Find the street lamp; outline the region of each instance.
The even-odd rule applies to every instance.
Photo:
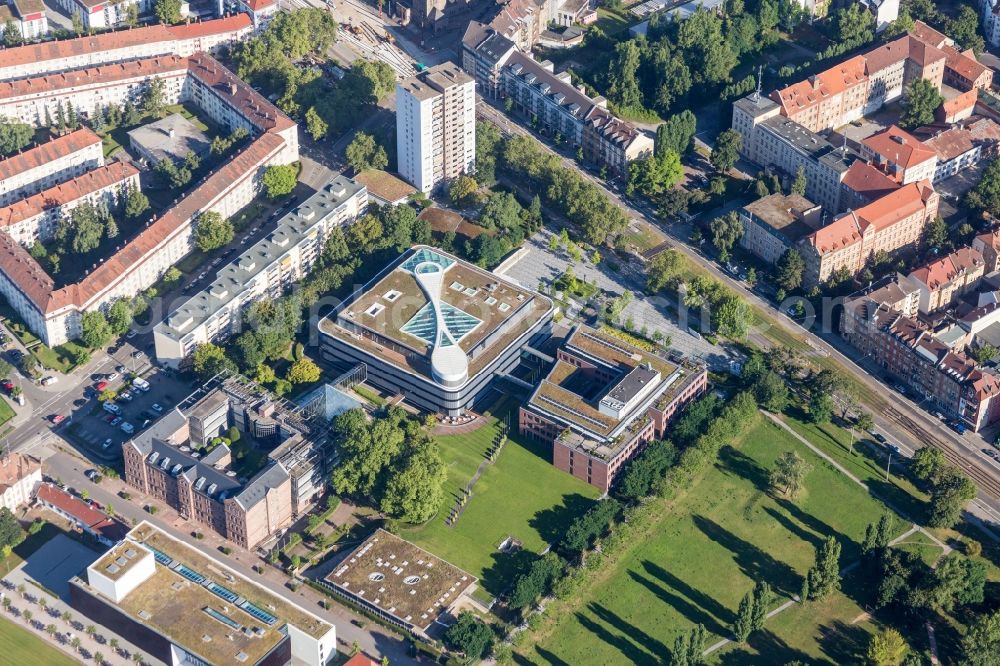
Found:
[[[888,456],[886,471],[886,482],[890,481],[889,480],[889,473],[891,462],[892,455],[892,451],[890,449]]]

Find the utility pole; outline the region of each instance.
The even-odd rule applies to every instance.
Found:
[[[888,458],[886,472],[886,482],[890,481],[889,480],[889,473],[891,463],[892,451],[890,451],[888,455]]]

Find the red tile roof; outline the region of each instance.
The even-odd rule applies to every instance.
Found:
[[[16,452],[4,457],[0,461],[0,493],[5,492],[10,487],[41,469],[41,463],[38,459]]]
[[[982,254],[972,248],[962,248],[949,255],[931,262],[911,272],[908,277],[918,280],[931,289],[937,289],[969,271],[984,265]]]
[[[941,49],[946,55],[946,67],[955,72],[964,78],[972,82],[977,82],[981,76],[990,69],[980,63],[973,57],[971,57],[952,46],[946,46]]]
[[[927,147],[917,139],[897,126],[893,125],[886,129],[862,140],[862,144],[882,158],[905,169],[909,169],[925,162],[936,158],[935,152]]]
[[[844,186],[868,199],[874,200],[899,188],[900,184],[867,162],[857,160],[849,168],[842,182]]]
[[[37,494],[38,499],[51,505],[71,516],[94,532],[101,534],[110,540],[114,541],[121,540],[129,530],[126,526],[110,517],[105,513],[93,507],[88,503],[51,484],[43,483],[39,488]]]
[[[249,16],[242,12],[234,15],[212,20],[199,21],[166,27],[170,34],[177,39],[190,39],[229,32],[236,32],[252,28],[252,22]]]
[[[63,73],[49,74],[32,78],[0,82],[0,100],[60,90],[71,87],[103,83],[170,74],[182,75],[187,67],[187,59],[171,55],[71,70]]]
[[[360,652],[346,661],[344,666],[380,666],[380,662],[375,661],[363,653]]]
[[[870,75],[905,60],[909,56],[911,36],[905,35],[897,39],[882,45],[864,54],[866,65],[866,72]]]
[[[792,114],[821,102],[867,79],[865,72],[865,57],[856,56],[840,64],[804,80],[772,93],[771,97]]]
[[[975,149],[972,132],[962,127],[953,127],[922,142],[937,153],[939,161],[947,162]]]
[[[815,249],[818,254],[822,255],[840,250],[859,241],[862,237],[863,227],[855,212],[851,212],[840,217],[815,232],[808,237],[808,241]]]
[[[266,8],[275,4],[276,0],[241,0],[242,3],[248,7],[254,12],[259,12]]]
[[[82,128],[0,161],[0,181],[8,179],[14,176],[36,168],[70,154],[101,143],[101,138],[87,128]]]
[[[189,72],[244,115],[251,123],[263,130],[281,131],[295,126],[295,123],[265,98],[254,90],[216,60],[207,54],[197,53],[188,58]]]
[[[935,47],[939,48],[953,42],[946,35],[932,28],[922,21],[918,20],[914,22],[914,26],[910,32],[916,37],[922,41]]]
[[[207,35],[241,30],[251,25],[249,16],[241,13],[230,17],[175,26],[153,25],[64,40],[45,42],[0,50],[0,66],[6,67],[114,50],[158,42],[170,42],[175,39],[188,39]],[[171,45],[164,45],[163,55],[174,51]]]
[[[7,227],[30,219],[51,209],[59,207],[138,175],[138,170],[129,163],[114,162],[105,166],[97,168],[32,196],[18,201],[5,208],[0,208],[0,227]]]
[[[820,255],[839,250],[860,240],[871,226],[876,231],[880,231],[897,223],[926,208],[926,199],[933,190],[925,180],[918,183],[911,183],[865,206],[841,216],[828,225],[816,231],[808,237],[808,241]]]

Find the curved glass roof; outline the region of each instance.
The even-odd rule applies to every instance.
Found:
[[[430,346],[434,346],[437,334],[435,313],[432,304],[428,302],[405,324],[401,327],[401,331],[422,340]],[[440,305],[443,319],[452,339],[457,343],[480,324],[481,320],[445,302],[441,302]],[[451,346],[451,341],[448,336],[441,336],[441,347]]]
[[[445,271],[455,263],[455,260],[446,257],[428,248],[420,248],[411,255],[407,260],[400,264],[400,268],[414,274],[418,266],[423,263],[428,262],[439,266],[442,272]],[[420,272],[427,272],[426,269]]]

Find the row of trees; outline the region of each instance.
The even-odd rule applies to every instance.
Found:
[[[340,455],[340,462],[333,474],[332,485],[338,494],[364,498],[388,516],[411,523],[425,522],[435,515],[444,499],[443,486],[447,473],[435,441],[430,437],[424,424],[410,417],[399,407],[393,406],[382,416],[369,420],[362,409],[351,409],[334,420],[332,434]]]
[[[4,119],[0,117],[0,156],[4,156],[12,154],[29,145],[32,141],[34,137],[34,131],[31,126],[24,123]]]

